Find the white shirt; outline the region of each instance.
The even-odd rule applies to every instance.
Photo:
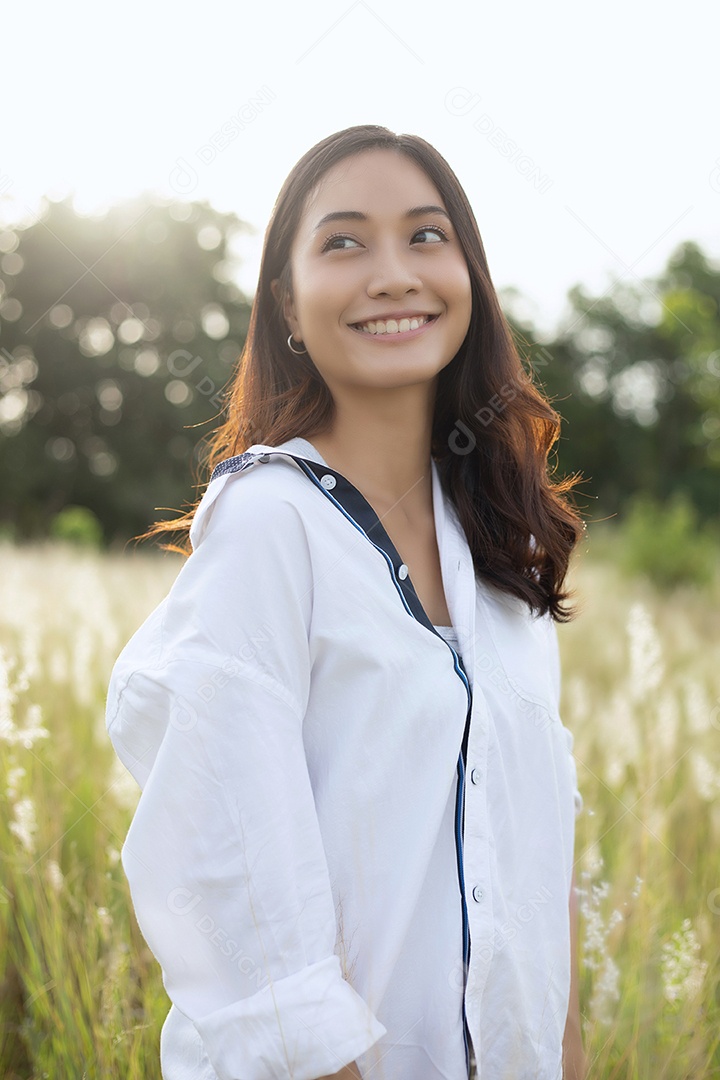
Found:
[[[571,737],[558,715],[559,667],[554,623],[476,578],[467,541],[432,463],[434,517],[446,598],[458,647],[443,639],[418,604],[408,572],[371,507],[345,478],[327,466],[310,443],[297,437],[275,448],[261,444],[217,467],[196,513],[191,532],[192,551],[166,598],[126,645],[113,670],[107,701],[107,728],[116,751],[143,790],[121,854],[140,928],[161,966],[172,1007],[162,1032],[161,1057],[164,1080],[307,1080],[334,1073],[353,1060],[370,1080],[465,1080],[472,1048],[482,1080],[559,1080],[570,980],[569,910],[575,817],[580,808]]]

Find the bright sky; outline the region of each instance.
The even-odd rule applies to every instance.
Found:
[[[249,222],[257,232],[243,242],[240,286],[254,292],[262,237],[275,197],[289,169],[310,146],[332,132],[356,123],[376,123],[421,136],[437,147],[457,174],[473,205],[496,287],[517,286],[527,300],[523,307],[541,331],[551,332],[566,309],[565,291],[578,282],[596,294],[659,273],[671,251],[683,240],[695,239],[714,260],[720,258],[720,128],[718,124],[717,68],[720,10],[709,0],[688,0],[680,6],[659,0],[613,0],[586,6],[571,0],[518,0],[504,5],[392,0],[310,0],[303,4],[127,0],[111,7],[89,0],[66,0],[64,4],[26,0],[4,10],[2,60],[4,103],[0,149],[0,219],[29,219],[41,197],[75,191],[77,208],[89,211],[141,191],[204,200]]]

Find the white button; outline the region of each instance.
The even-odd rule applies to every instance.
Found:
[[[474,886],[472,893],[473,899],[478,903],[482,901],[484,895],[483,890],[478,886]]]
[[[336,478],[330,474],[326,474],[321,477],[321,485],[326,489],[330,490],[336,486]]]
[[[409,572],[407,566],[403,562],[398,570],[398,576],[402,581],[407,577]]]
[[[257,460],[262,463],[267,463],[270,459],[270,455],[266,454],[263,454],[259,455]]]
[[[471,782],[476,785],[480,783],[481,775],[478,769],[473,768],[470,775]]]

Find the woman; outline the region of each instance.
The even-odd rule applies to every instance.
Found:
[[[122,854],[140,927],[161,965],[172,1006],[160,1040],[165,1080],[368,1077],[374,1080],[457,1080],[468,1077],[550,1080],[584,1075],[575,971],[572,867],[575,812],[580,808],[569,733],[558,716],[559,674],[554,622],[568,617],[562,583],[581,525],[565,494],[571,483],[552,484],[546,458],[558,432],[558,416],[525,374],[497,300],[472,210],[448,163],[423,139],[362,125],[332,135],[306,153],[283,185],[268,228],[249,334],[231,392],[226,421],[212,439],[210,483],[194,512],[150,531],[185,530],[193,548],[169,595],[125,648],[113,672],[108,701],[109,737],[143,790]]]

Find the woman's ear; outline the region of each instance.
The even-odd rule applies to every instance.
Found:
[[[298,324],[294,310],[294,306],[291,299],[287,294],[282,298],[280,280],[276,278],[271,281],[270,285],[273,296],[278,304],[282,303],[282,313],[290,331],[294,334],[298,329]]]

